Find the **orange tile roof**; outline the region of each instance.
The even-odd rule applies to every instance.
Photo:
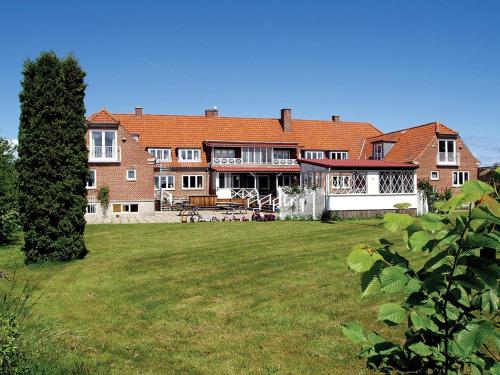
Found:
[[[94,124],[119,124],[119,121],[110,114],[107,110],[103,108],[100,111],[93,114],[88,118],[88,122],[90,122]]]
[[[372,156],[373,144],[378,141],[395,142],[394,146],[390,150],[384,158],[386,161],[405,162],[415,162],[436,135],[443,135],[458,136],[458,133],[452,129],[438,122],[433,122],[422,125],[404,129],[384,134],[367,139],[363,152],[363,158],[368,159]]]
[[[139,134],[139,142],[145,147],[193,147],[202,148],[203,142],[209,140],[240,142],[265,142],[298,143],[301,148],[312,150],[348,150],[351,158],[358,158],[360,154],[365,139],[382,134],[379,130],[369,123],[365,122],[337,122],[329,121],[292,119],[291,132],[284,132],[279,119],[271,118],[210,117],[191,115],[168,115],[146,114],[138,116],[134,114],[110,114],[106,111],[101,111],[89,117],[89,122],[100,122],[102,118],[114,118],[129,132]],[[206,155],[202,151],[202,162],[206,163]],[[171,165],[176,166],[174,160]]]

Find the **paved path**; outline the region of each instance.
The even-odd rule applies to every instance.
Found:
[[[110,214],[106,217],[99,215],[86,215],[87,224],[123,224],[146,223],[180,223],[181,219],[179,215],[179,211],[169,211],[165,212],[156,212],[155,215],[127,214],[114,215]],[[221,221],[224,217],[227,220],[233,216],[227,215],[225,211],[200,210],[199,212],[202,217],[208,221],[214,216]],[[236,214],[235,217],[238,221],[244,216],[251,220],[252,211],[248,210],[245,214]]]

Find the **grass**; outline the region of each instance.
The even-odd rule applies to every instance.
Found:
[[[181,373],[186,374],[343,374],[364,373],[364,362],[356,357],[358,348],[342,336],[341,323],[357,321],[390,337],[396,332],[374,322],[381,299],[360,298],[359,277],[347,269],[346,258],[353,245],[360,242],[374,243],[380,236],[398,241],[396,236],[383,229],[375,219],[327,224],[316,222],[237,223],[102,225],[86,226],[86,240],[90,252],[84,260],[63,264],[24,265],[19,245],[0,250],[0,270],[10,274],[17,268],[17,279],[32,279],[38,282],[41,299],[35,308],[42,318],[42,324],[53,324],[69,333],[61,336],[58,343],[61,356],[77,357],[94,372],[125,374]]]

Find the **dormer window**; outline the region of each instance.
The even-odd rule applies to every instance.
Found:
[[[373,144],[373,159],[378,160],[382,160],[384,156],[383,151],[383,143]]]
[[[171,149],[167,148],[151,148],[147,151],[158,161],[171,161]]]
[[[344,160],[348,159],[348,152],[344,151],[333,151],[331,152],[330,153],[330,159]]]
[[[456,147],[456,141],[453,139],[440,139],[438,142],[438,153],[437,158],[438,164],[456,165],[458,160],[457,156]]]
[[[179,149],[178,152],[178,157],[179,161],[184,162],[197,162],[201,161],[201,153],[199,149]]]
[[[322,151],[305,151],[305,159],[323,159],[324,157],[324,152]]]

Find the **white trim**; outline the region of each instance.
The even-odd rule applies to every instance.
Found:
[[[451,175],[452,183],[452,187],[460,187],[467,181],[469,181],[470,177],[470,172],[468,171],[452,171],[452,177]],[[463,182],[461,185],[459,182],[459,174],[463,174],[463,179],[462,177]],[[457,179],[458,183],[456,185],[454,182],[454,175],[457,174]],[[465,179],[465,174],[467,175],[467,179]]]
[[[167,175],[155,175],[153,181],[154,181],[154,189],[156,190],[160,190],[161,186],[161,179],[165,179],[165,182],[166,188],[161,188],[164,190],[175,190],[176,181],[175,180],[175,175],[169,174]],[[170,188],[168,186],[168,179],[166,179],[171,177],[172,178],[173,186],[174,187]],[[158,178],[158,187],[155,186],[156,184],[155,179]]]
[[[335,160],[348,160],[349,156],[349,155],[348,151],[330,151],[329,153],[329,157],[330,159],[334,159],[332,156],[337,154],[341,157],[339,158],[335,158]],[[346,155],[345,156],[345,157],[342,156]]]
[[[119,214],[131,214],[138,213],[140,212],[139,207],[140,206],[139,203],[135,202],[131,202],[129,203],[110,203],[111,209],[111,213],[112,215]],[[137,205],[137,211],[132,212],[131,210],[131,206],[133,205]],[[119,205],[120,207],[120,211],[118,212],[113,210],[115,205]],[[123,208],[124,206],[128,206],[128,211],[124,211]]]
[[[93,186],[89,186],[88,184],[88,180],[87,178],[86,189],[90,190],[94,190],[96,189],[97,181],[97,170],[95,169],[89,169],[89,171],[94,173],[94,184]]]
[[[316,150],[306,150],[305,152],[304,150],[304,155],[305,159],[320,160],[325,158],[325,154],[324,151]],[[309,153],[309,157],[308,155]],[[319,156],[321,157],[318,157]]]
[[[178,161],[183,162],[200,162],[201,160],[201,150],[198,148],[178,148]],[[182,155],[184,151],[185,153],[186,158],[189,151],[191,151],[193,158],[191,159],[184,158]],[[194,157],[196,152],[198,156],[197,158]]]
[[[163,147],[164,148],[156,147],[151,147],[153,148],[148,148],[148,152],[158,161],[161,161],[168,162],[172,161],[172,150],[171,148]],[[167,158],[164,158],[165,151],[168,151],[168,155]],[[156,156],[160,155],[161,157],[159,158]]]
[[[383,160],[384,156],[384,153],[383,142],[379,142],[381,143],[375,143],[373,146],[373,155],[372,155],[374,160]]]
[[[182,175],[181,188],[183,190],[204,190],[204,175],[199,175],[199,174],[197,175]],[[189,177],[188,182],[189,180],[189,185],[191,185],[191,177],[201,177],[201,187],[194,187],[188,186],[190,187],[184,187],[184,177]]]
[[[439,179],[439,171],[431,171],[430,174],[430,180],[433,181],[438,181]],[[433,177],[434,172],[436,175],[436,177]]]
[[[137,179],[137,173],[136,169],[126,169],[126,180],[129,181],[136,181]],[[129,172],[133,172],[133,177],[129,177]]]

